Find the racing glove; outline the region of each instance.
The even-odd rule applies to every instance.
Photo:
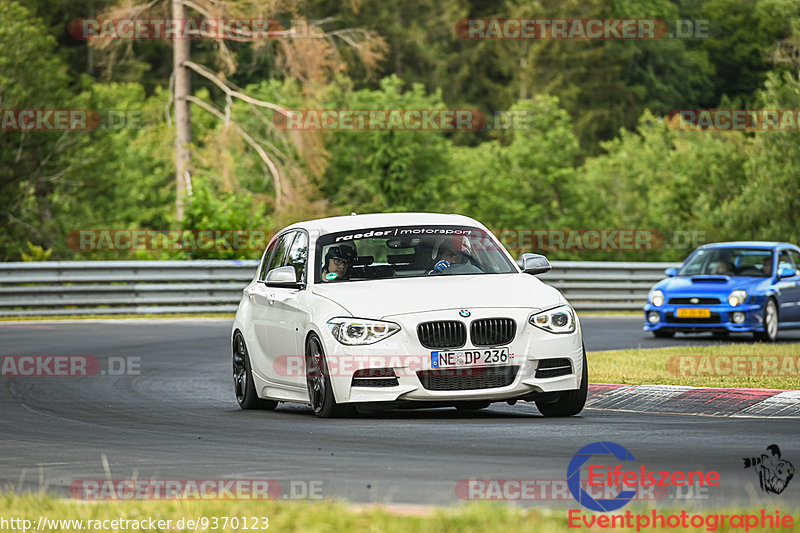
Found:
[[[446,268],[450,266],[449,262],[445,260],[441,260],[434,266],[432,270],[428,273],[429,275],[442,273]]]

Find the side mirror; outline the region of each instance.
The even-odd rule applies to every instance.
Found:
[[[796,275],[796,273],[795,269],[789,267],[785,267],[780,270],[778,276],[779,279],[785,278],[792,277]]]
[[[670,268],[665,269],[664,273],[669,277],[674,277],[677,275],[678,269],[674,267],[670,267]]]
[[[522,270],[526,273],[533,275],[545,273],[550,271],[552,267],[547,258],[542,255],[530,253],[524,253],[520,259]]]
[[[268,271],[265,281],[267,286],[281,287],[298,288],[302,285],[297,281],[294,267],[290,266],[285,266]]]

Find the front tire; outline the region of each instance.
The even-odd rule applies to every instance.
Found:
[[[336,403],[321,342],[316,335],[311,335],[308,339],[306,345],[306,378],[310,404],[315,415],[321,418],[332,418],[348,416],[353,412],[350,405]]]
[[[754,337],[756,340],[768,342],[773,342],[777,339],[779,327],[778,324],[778,310],[774,299],[769,298],[765,305],[763,315],[763,322],[764,332],[754,332]]]
[[[662,329],[658,329],[660,330],[655,330],[653,331],[653,335],[657,338],[670,338],[674,337],[675,333],[674,331]]]
[[[276,408],[278,402],[259,398],[256,394],[248,352],[241,332],[237,331],[234,337],[233,346],[233,376],[235,393],[237,402],[242,409],[264,409],[271,410]]]
[[[578,389],[563,392],[557,401],[553,402],[535,401],[536,405],[541,414],[546,417],[559,417],[572,416],[581,412],[585,405],[588,393],[588,368],[585,347],[583,349],[583,367],[581,377],[581,383]]]

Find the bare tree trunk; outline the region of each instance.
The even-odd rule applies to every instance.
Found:
[[[191,175],[191,158],[189,147],[191,140],[191,128],[189,104],[187,98],[190,94],[190,72],[183,64],[190,59],[190,44],[188,39],[177,38],[173,39],[173,67],[175,79],[174,88],[174,107],[176,127],[175,152],[176,174],[176,218],[179,223],[182,219],[184,214],[184,199],[187,188],[187,180]],[[183,0],[172,0],[172,15],[174,19],[185,19],[185,14]]]

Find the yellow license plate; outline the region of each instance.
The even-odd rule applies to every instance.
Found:
[[[678,318],[709,318],[711,314],[709,308],[678,308],[676,314]]]

